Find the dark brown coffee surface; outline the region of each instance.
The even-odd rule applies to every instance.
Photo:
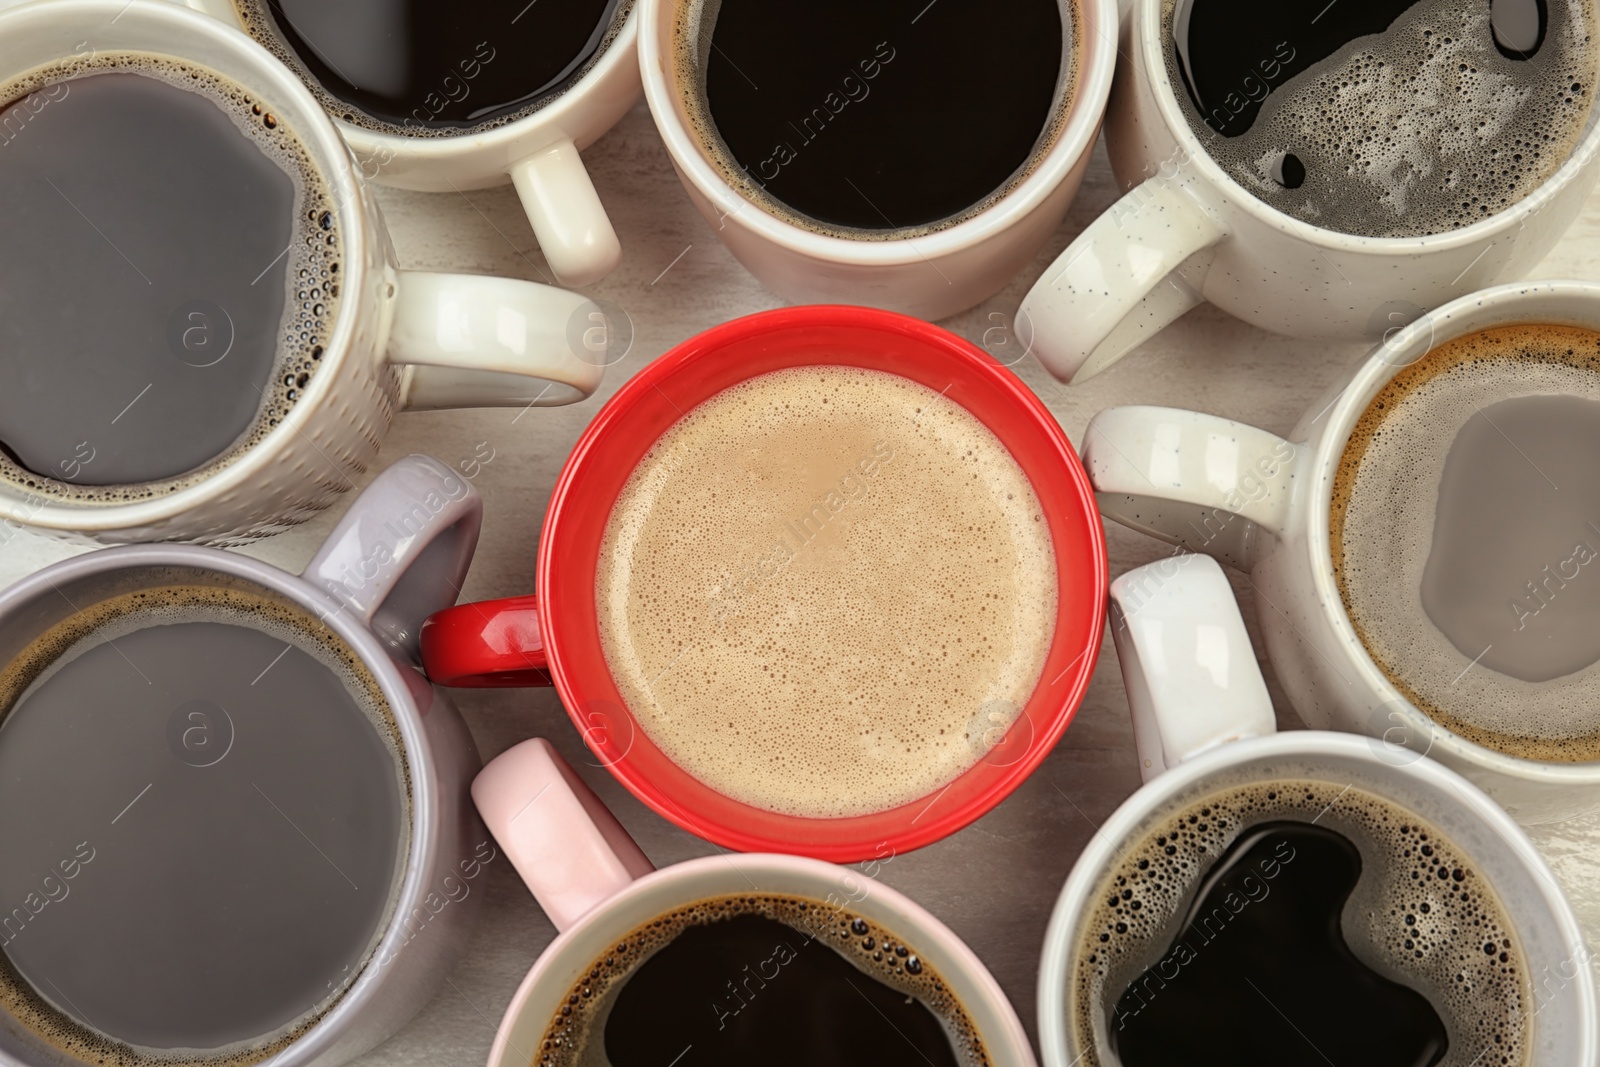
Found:
[[[24,490],[93,502],[117,502],[179,487],[247,447],[277,424],[310,380],[337,303],[336,220],[299,140],[245,91],[209,73],[150,57],[109,55],[71,61],[0,90],[8,105],[0,114],[0,448],[0,477]]]
[[[1447,1054],[1448,1038],[1443,1021],[1422,994],[1373,970],[1349,950],[1340,927],[1340,914],[1363,873],[1361,851],[1340,833],[1305,822],[1277,821],[1256,825],[1235,840],[1206,872],[1161,961],[1134,978],[1117,1001],[1107,1035],[1125,1067],[1180,1067],[1216,1062],[1241,1067],[1274,1067],[1310,1049],[1335,1062],[1359,1063],[1372,1067],[1433,1067]],[[1265,1000],[1274,1011],[1239,1010],[1253,999]]]
[[[531,113],[563,92],[588,71],[631,8],[631,0],[518,0],[508,3],[421,0],[236,0],[236,8],[247,31],[304,73],[331,113],[357,125],[415,136],[446,135],[494,125]]]
[[[1064,1008],[1081,1067],[1120,1063],[1130,1067],[1172,1063],[1238,1065],[1323,1063],[1318,1047],[1335,1063],[1380,1064],[1407,1044],[1417,1065],[1523,1067],[1531,1062],[1535,1000],[1513,920],[1495,888],[1465,850],[1440,829],[1394,802],[1346,782],[1286,778],[1218,788],[1173,802],[1171,809],[1151,816],[1103,873],[1077,930]],[[1418,998],[1442,1021],[1446,1046],[1442,1050]]]
[[[736,181],[803,226],[861,236],[927,228],[968,214],[1010,190],[1052,143],[1072,94],[1076,46],[1071,5],[1049,0],[905,0],[867,5],[840,0],[715,0],[686,5],[679,60],[692,84],[688,109],[709,154]]]
[[[874,1067],[887,1063],[926,1064],[936,1067],[986,1067],[990,1059],[964,1008],[914,945],[839,906],[799,897],[757,894],[708,899],[658,917],[610,947],[571,991],[533,1058],[534,1067],[652,1067],[670,1064],[716,1067],[760,1063],[784,1067],[817,1064]]]
[[[249,1063],[263,1059],[318,1019],[366,966],[390,910],[407,847],[407,792],[391,718],[373,695],[375,684],[348,651],[322,641],[316,624],[283,605],[233,588],[179,587],[129,594],[90,607],[39,640],[5,671],[0,740],[0,1005],[44,1040],[100,1063],[139,1064],[177,1058],[215,1063]]]

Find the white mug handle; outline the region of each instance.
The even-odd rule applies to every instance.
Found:
[[[594,283],[613,271],[622,258],[620,242],[572,140],[564,138],[537,151],[513,164],[509,172],[541,249],[561,284],[580,287]]]
[[[1030,350],[1055,377],[1069,383],[1080,383],[1100,372],[1204,299],[1200,291],[1210,264],[1209,250],[1227,235],[1220,222],[1178,176],[1156,174],[1128,192],[1097,219],[1060,254],[1024,298],[1017,315],[1018,331],[1030,340]]]
[[[1110,583],[1110,622],[1129,701],[1142,779],[1147,782],[1179,763],[1230,741],[1275,733],[1275,714],[1231,588],[1219,565],[1207,555],[1181,554],[1129,571]]]
[[[565,931],[586,914],[632,882],[655,868],[604,804],[545,739],[534,738],[518,744],[490,761],[472,782],[472,796],[486,825],[558,931]]]
[[[584,346],[596,316],[602,316],[599,306],[581,295],[547,285],[500,277],[403,271],[397,277],[387,359],[403,368],[402,408],[412,410],[490,406],[556,406],[586,399],[598,387],[608,357]]]
[[[1102,515],[1176,546],[1205,553],[1248,571],[1266,537],[1283,537],[1297,489],[1305,479],[1305,449],[1268,432],[1216,416],[1157,406],[1130,406],[1103,410],[1092,419],[1085,433],[1083,458]]]

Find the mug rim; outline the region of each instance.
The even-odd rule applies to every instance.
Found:
[[[1422,777],[1426,784],[1457,796],[1460,807],[1499,837],[1512,861],[1535,876],[1546,917],[1568,945],[1584,946],[1586,942],[1574,910],[1544,860],[1521,827],[1477,786],[1437,761],[1424,756],[1400,766],[1387,763],[1374,752],[1367,737],[1336,731],[1292,730],[1227,742],[1180,764],[1139,787],[1109,816],[1077,858],[1056,900],[1042,944],[1036,1003],[1041,1059],[1046,1067],[1071,1067],[1069,1026],[1063,1009],[1077,925],[1090,913],[1086,902],[1124,844],[1148,814],[1180,792],[1228,770],[1231,766],[1261,758],[1303,757],[1315,759],[1329,754],[1374,765],[1389,773]],[[1600,1010],[1596,1006],[1595,980],[1589,967],[1577,967],[1577,999],[1583,1008],[1571,1063],[1590,1063],[1600,1054]],[[1526,925],[1522,911],[1514,915],[1507,912],[1518,932]]]
[[[923,262],[968,249],[1019,224],[1040,207],[1096,145],[1109,96],[1115,67],[1118,14],[1116,0],[1057,0],[1075,7],[1085,21],[1092,12],[1094,26],[1075,28],[1074,39],[1080,50],[1080,69],[1066,122],[1031,174],[986,209],[951,226],[920,235],[879,240],[857,240],[810,231],[775,216],[721,179],[680,119],[675,97],[676,65],[660,46],[662,34],[671,36],[676,0],[637,0],[641,27],[638,49],[645,99],[677,172],[727,220],[736,220],[766,241],[802,256],[849,265],[877,267]]]
[[[185,37],[204,36],[211,47],[233,51],[273,93],[273,100],[291,101],[306,119],[291,130],[307,148],[319,176],[327,183],[343,230],[341,305],[324,343],[320,369],[283,418],[233,460],[195,482],[151,498],[107,504],[83,504],[0,484],[0,521],[60,534],[112,533],[171,520],[224,494],[244,491],[273,462],[289,435],[302,434],[315,413],[330,402],[334,383],[357,348],[354,341],[362,306],[371,303],[368,256],[373,240],[386,240],[380,219],[369,202],[347,146],[320,104],[298,78],[252,38],[214,18],[167,0],[52,0],[48,3],[28,3],[0,11],[0,34],[22,22],[85,25],[98,16],[169,21],[174,44],[147,52],[183,65],[209,70],[230,83],[239,80],[179,51]],[[0,72],[0,82],[8,82],[27,71]],[[107,51],[139,51],[127,47]]]
[[[571,958],[579,941],[589,938],[638,897],[667,892],[675,901],[651,906],[655,917],[713,896],[750,893],[789,896],[803,895],[789,890],[753,888],[746,877],[734,893],[688,892],[704,871],[725,876],[730,861],[739,875],[774,875],[811,882],[819,892],[812,899],[827,903],[823,895],[853,872],[822,860],[787,854],[754,852],[696,857],[657,868],[596,904],[570,927],[560,932],[542,951],[519,984],[503,1014],[487,1061],[488,1067],[508,1067],[525,1063],[520,1051],[511,1045],[511,1035],[537,994],[566,974],[556,997],[595,960],[591,954]],[[939,943],[939,974],[949,983],[952,961],[966,984],[974,985],[1003,1026],[1003,1034],[980,1033],[988,1045],[999,1037],[1021,1056],[1014,1067],[1034,1067],[1032,1049],[1014,1006],[990,971],[967,943],[932,912],[898,889],[862,875],[872,885],[864,900],[878,899],[900,920],[928,934]],[[631,922],[600,940],[607,945],[649,921]],[[995,1059],[996,1064],[1011,1067],[1010,1061]],[[963,1009],[972,1010],[958,993]],[[895,930],[899,936],[909,936],[906,930]]]
[[[938,840],[973,822],[1012,793],[1048,755],[1081,706],[1103,639],[1109,580],[1103,531],[1087,475],[1058,421],[1022,381],[968,341],[933,324],[893,312],[856,306],[819,305],[768,310],[719,324],[673,347],[628,381],[592,419],[564,464],[546,511],[537,556],[536,598],[549,674],[575,727],[603,764],[629,791],[662,817],[699,836],[741,852],[794,852],[842,863],[871,857],[874,846],[906,851]],[[611,701],[617,686],[602,659],[595,668],[587,636],[572,638],[577,651],[568,654],[568,625],[587,624],[596,614],[593,586],[573,592],[587,614],[564,622],[561,613],[573,610],[553,587],[562,582],[570,526],[607,520],[616,499],[586,496],[577,485],[593,466],[606,466],[619,437],[652,444],[686,412],[668,397],[678,416],[657,430],[638,430],[628,417],[663,384],[742,343],[819,328],[859,330],[940,351],[1003,399],[1009,413],[1048,443],[1050,466],[1043,458],[1025,463],[1010,442],[1000,441],[1039,494],[1047,476],[1061,481],[1077,508],[1051,527],[1052,548],[1056,552],[1058,592],[1055,633],[1039,679],[995,752],[1028,729],[1021,757],[999,765],[996,778],[935,816],[921,818],[950,789],[987,764],[982,756],[960,771],[905,829],[889,830],[876,822],[928,799],[924,796],[880,812],[826,819],[776,813],[719,793],[661,754],[661,760],[689,782],[664,785],[630,758],[633,743],[614,756],[607,726],[597,731],[587,704]],[[1069,581],[1070,523],[1082,522],[1080,550],[1090,564]],[[707,812],[681,800],[683,787],[711,794],[726,812]],[[1061,623],[1069,613],[1082,619],[1085,636],[1081,652]],[[618,692],[615,702],[622,718],[639,734],[644,734]],[[1054,660],[1078,652],[1051,683],[1048,679]],[[1071,674],[1061,693],[1047,698],[1040,694]],[[745,381],[765,371],[750,370],[729,384]],[[584,540],[583,560],[600,549]],[[1043,702],[1043,723],[1028,712]],[[770,828],[750,829],[752,816]],[[871,366],[871,362],[841,361],[846,366]]]
[[[375,130],[346,121],[319,105],[353,152],[368,154],[386,149],[412,162],[430,165],[447,163],[471,156],[488,155],[507,148],[549,126],[556,126],[559,132],[570,135],[569,129],[587,125],[582,122],[572,122],[574,112],[589,105],[587,98],[596,84],[608,77],[619,66],[637,61],[638,15],[642,0],[635,0],[619,29],[591,68],[544,107],[505,124],[475,133],[468,128],[453,134],[433,137],[410,137],[399,133]],[[300,72],[290,67],[290,72],[300,81]],[[370,180],[378,182],[382,167]],[[504,168],[497,168],[496,174],[504,173]]]
[[[1211,157],[1187,121],[1169,76],[1162,41],[1163,8],[1166,0],[1135,0],[1129,23],[1161,122],[1208,185],[1224,198],[1227,207],[1249,214],[1259,223],[1316,247],[1345,253],[1388,256],[1418,255],[1457,249],[1485,241],[1516,224],[1520,226],[1570,186],[1600,153],[1600,98],[1594,99],[1585,129],[1564,161],[1541,183],[1507,208],[1464,227],[1431,234],[1403,237],[1369,237],[1316,226],[1269,205],[1240,184]],[[1600,57],[1593,76],[1600,79]]]
[[[1354,628],[1334,575],[1331,541],[1331,503],[1337,469],[1355,425],[1374,396],[1398,373],[1441,344],[1478,331],[1531,321],[1517,316],[1503,317],[1500,311],[1540,294],[1596,309],[1585,329],[1600,331],[1600,283],[1575,279],[1507,283],[1460,297],[1417,319],[1368,352],[1326,416],[1328,424],[1315,453],[1317,484],[1306,510],[1312,583],[1324,614],[1345,650],[1345,658],[1360,675],[1363,683],[1408,720],[1407,727],[1473,764],[1522,780],[1561,785],[1600,783],[1600,761],[1558,762],[1513,755],[1469,740],[1432,719],[1402,694],[1378,665]],[[1391,361],[1396,353],[1419,349],[1410,359]]]
[[[399,733],[400,757],[409,780],[407,850],[391,892],[393,897],[383,929],[347,990],[295,1038],[268,1059],[276,1067],[291,1067],[316,1061],[347,1036],[351,1017],[382,1009],[390,976],[406,977],[403,970],[390,966],[407,940],[404,923],[427,895],[427,858],[439,850],[439,804],[431,784],[436,778],[436,759],[428,742],[417,697],[376,635],[347,606],[309,580],[270,563],[225,550],[198,545],[155,543],[117,546],[84,553],[47,565],[0,590],[0,626],[17,609],[52,593],[60,594],[60,584],[114,572],[164,567],[208,571],[241,579],[288,600],[330,628],[376,680]]]

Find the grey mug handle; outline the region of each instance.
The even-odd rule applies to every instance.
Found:
[[[477,544],[482,522],[482,500],[476,489],[461,475],[433,457],[414,453],[392,463],[359,495],[305,569],[301,577],[331,594],[404,658],[414,662],[418,654],[417,634],[426,617],[455,603]]]

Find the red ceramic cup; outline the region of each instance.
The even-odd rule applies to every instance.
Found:
[[[998,804],[1046,757],[1073,717],[1094,669],[1103,630],[1108,578],[1102,530],[1091,488],[1075,451],[1053,416],[1019,379],[969,342],[921,320],[861,307],[815,306],[772,310],[725,323],[678,345],[635,376],[605,405],[580,439],[562,471],[546,516],[537,563],[537,595],[455,606],[430,618],[420,637],[430,678],[448,687],[554,685],[590,749],[644,804],[685,829],[732,850],[789,852],[843,863],[915,849],[959,830]],[[638,461],[665,431],[697,404],[748,378],[787,367],[843,364],[894,373],[924,384],[963,406],[992,430],[1022,467],[1044,507],[1056,556],[1059,585],[1055,635],[1039,683],[1018,717],[982,760],[935,794],[889,811],[845,818],[817,819],[772,813],[723,796],[671,762],[636,724],[609,673],[597,625],[596,578],[600,546],[611,509]]]

